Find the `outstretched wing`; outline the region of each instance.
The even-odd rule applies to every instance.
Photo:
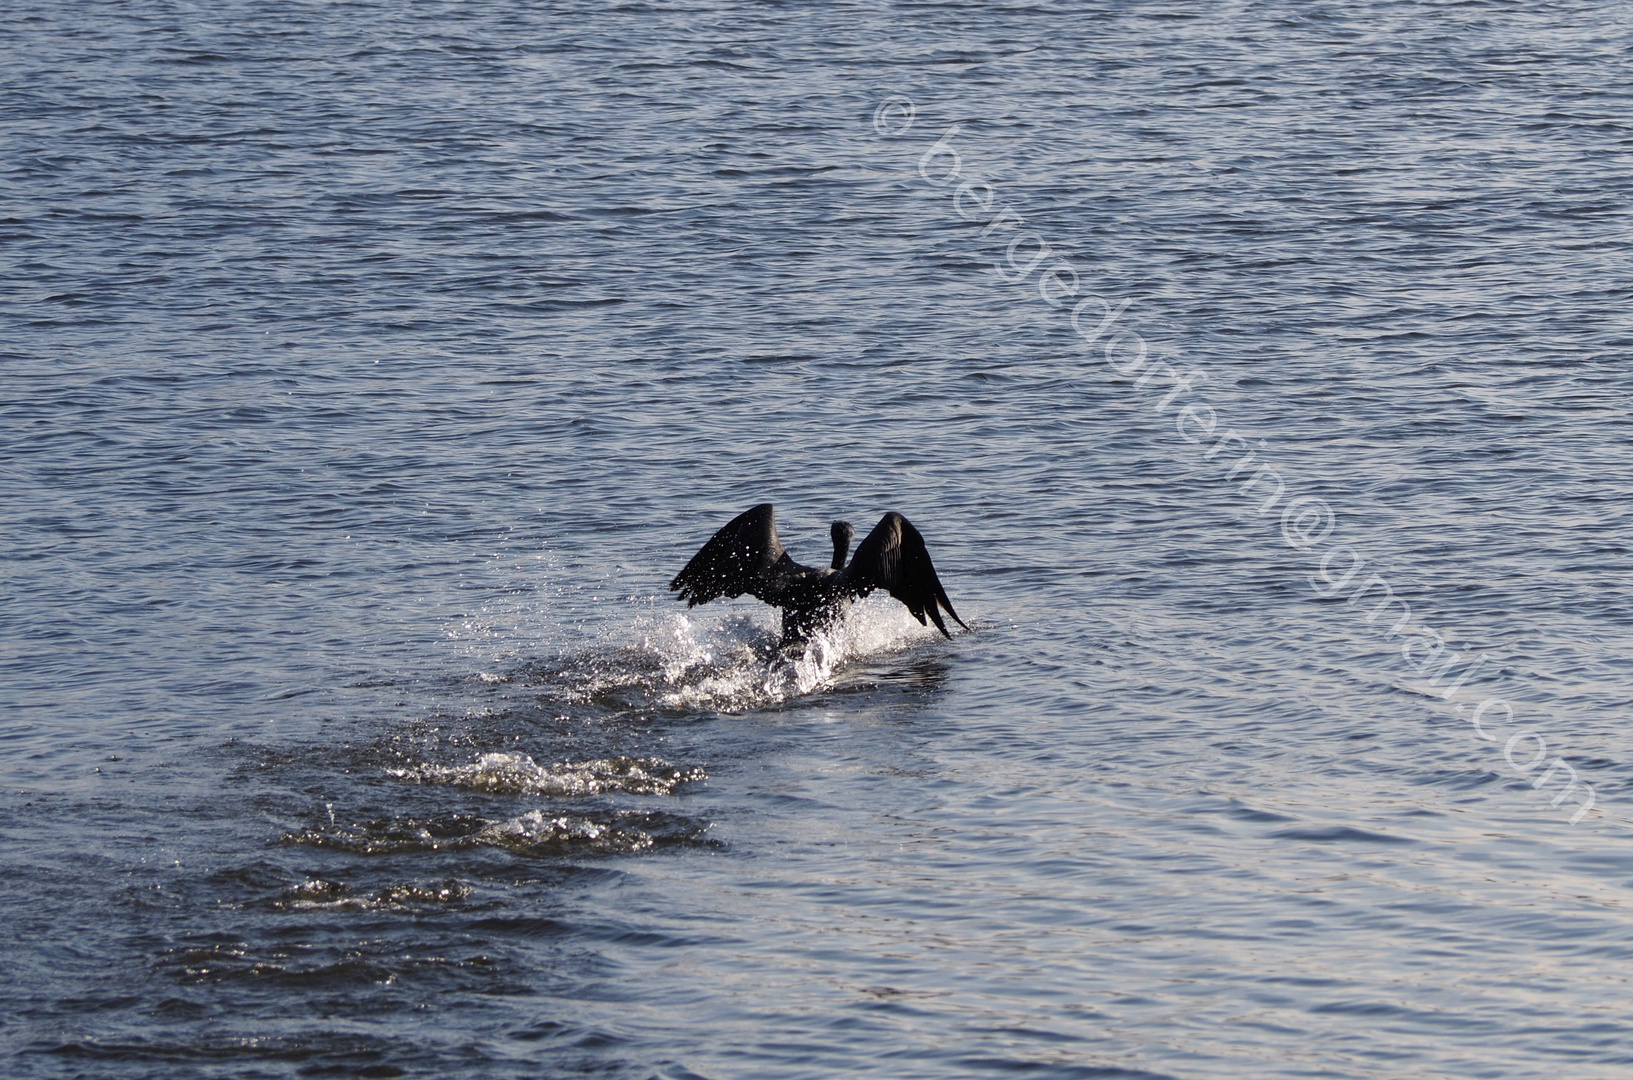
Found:
[[[889,512],[859,546],[845,573],[847,583],[856,587],[864,595],[873,588],[883,588],[904,604],[921,624],[925,624],[927,614],[941,632],[950,637],[938,608],[943,609],[960,625],[968,629],[955,612],[936,574],[922,536],[910,522],[898,513]]]
[[[787,555],[776,534],[772,503],[758,505],[738,516],[718,531],[698,552],[668,586],[671,591],[678,591],[690,607],[724,596],[736,598],[746,592],[764,600],[769,570]]]

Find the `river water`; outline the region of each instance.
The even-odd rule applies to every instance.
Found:
[[[1633,737],[1633,474],[1629,468],[1633,38],[1624,5],[1413,2],[1039,5],[186,4],[138,0],[0,14],[0,543],[1,1049],[12,1077],[1625,1077],[1633,1056]],[[967,632],[946,641],[879,594],[800,658],[776,653],[776,612],[746,598],[685,610],[664,586],[716,527],[766,500],[796,558],[825,563],[828,522],[902,512],[921,529]]]

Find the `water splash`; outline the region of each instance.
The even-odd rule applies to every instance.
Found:
[[[614,792],[641,795],[670,795],[681,784],[706,779],[707,773],[700,767],[679,767],[658,758],[617,757],[541,766],[528,754],[494,752],[482,754],[474,764],[451,766],[424,763],[406,767],[385,769],[387,774],[398,779],[427,784],[448,784],[480,791],[562,797],[586,796]]]
[[[598,816],[551,814],[535,810],[508,819],[494,820],[467,814],[446,814],[428,818],[406,817],[383,818],[341,826],[318,825],[282,834],[281,844],[336,849],[364,855],[388,855],[415,852],[456,852],[491,846],[534,856],[567,855],[578,853],[628,853],[701,841],[708,824],[672,814],[624,812]]]
[[[452,879],[429,883],[408,883],[394,884],[370,893],[359,894],[344,884],[321,879],[309,879],[287,889],[269,905],[272,909],[294,911],[331,910],[402,910],[458,904],[468,898],[473,890],[468,884]]]
[[[623,709],[716,710],[738,712],[773,705],[830,687],[848,666],[939,640],[937,632],[919,625],[893,600],[881,596],[855,605],[844,619],[816,634],[801,651],[780,649],[776,632],[764,623],[746,615],[731,615],[712,625],[688,613],[639,618],[610,640],[520,670],[514,679],[546,692],[565,704],[594,705]]]

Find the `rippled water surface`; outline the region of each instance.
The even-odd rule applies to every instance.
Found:
[[[0,1044],[13,1077],[1625,1077],[1633,1057],[1633,815],[1630,350],[1633,346],[1633,29],[1615,2],[924,6],[138,3],[9,7],[0,17],[0,598],[0,855],[5,869]],[[801,657],[777,652],[775,612],[747,599],[685,610],[664,586],[715,527],[766,500],[795,556],[824,562],[829,521],[903,512],[920,527],[968,632],[944,639],[877,594]]]

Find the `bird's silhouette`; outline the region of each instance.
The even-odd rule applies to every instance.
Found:
[[[823,568],[801,565],[790,556],[778,539],[772,503],[753,507],[722,527],[677,574],[668,587],[691,607],[724,596],[733,598],[747,593],[782,610],[782,643],[784,647],[803,644],[811,635],[841,617],[853,599],[866,596],[874,589],[884,589],[906,606],[922,625],[928,616],[945,636],[951,636],[941,615],[942,610],[967,629],[955,612],[937,576],[921,533],[900,513],[888,512],[857,548],[847,566],[846,557],[855,530],[845,521],[835,521],[830,529],[834,547],[830,566]]]

